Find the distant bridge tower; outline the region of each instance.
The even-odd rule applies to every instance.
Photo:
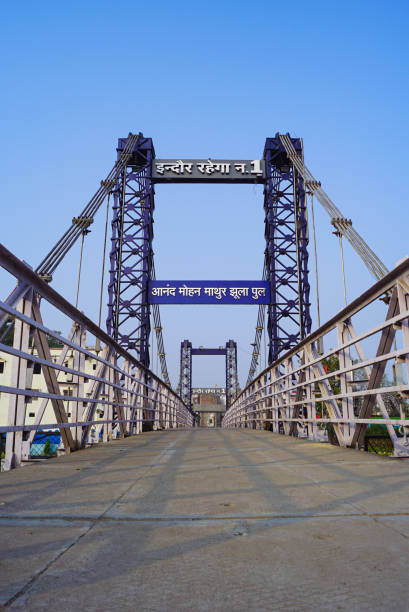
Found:
[[[237,396],[239,392],[239,390],[237,360],[237,343],[230,339],[226,344],[226,411]]]
[[[186,405],[190,407],[191,405],[192,383],[192,343],[188,340],[184,340],[181,344],[180,369],[180,386],[178,390],[180,396]]]
[[[266,252],[266,268],[267,278],[270,282],[271,302],[268,308],[269,364],[278,359],[279,355],[293,347],[310,332],[311,327],[310,304],[309,299],[310,287],[308,279],[308,235],[306,197],[304,181],[287,156],[278,134],[273,138],[267,138],[264,151],[264,157],[266,165],[266,180],[264,194]],[[291,138],[292,143],[298,155],[303,158],[302,139]]]
[[[192,384],[192,356],[197,355],[203,356],[207,355],[224,355],[226,359],[226,410],[227,410],[239,392],[237,365],[237,343],[231,339],[226,343],[225,347],[221,346],[217,348],[203,348],[205,347],[193,348],[190,340],[184,340],[181,344],[180,373],[180,377],[178,391],[185,404],[191,408]]]

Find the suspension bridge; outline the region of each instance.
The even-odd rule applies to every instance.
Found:
[[[389,271],[307,168],[302,140],[283,133],[266,139],[262,159],[158,159],[151,138],[132,133],[118,141],[116,162],[84,209],[35,269],[0,244],[0,266],[16,287],[0,301],[0,424],[2,459],[0,521],[3,535],[0,604],[6,608],[41,610],[57,604],[70,611],[84,604],[88,609],[215,610],[408,609],[407,571],[409,524],[409,389],[409,257]],[[261,184],[263,188],[265,254],[258,280],[180,280],[156,278],[153,249],[156,184]],[[161,309],[169,305],[253,304],[257,309],[247,382],[241,388],[237,367],[237,342],[231,338],[219,347],[197,347],[181,336],[179,381],[173,388],[168,374]],[[344,305],[329,321],[321,321],[315,213],[318,204],[328,215],[340,248]],[[201,429],[192,399],[193,356],[219,355],[225,358],[226,406],[221,429]],[[78,309],[83,254],[89,229],[98,213],[105,216],[98,324]],[[343,252],[345,241],[354,249],[358,264],[366,267],[372,278],[353,302],[347,302]],[[53,288],[53,275],[76,243],[80,248],[79,267],[75,270],[76,298],[73,304]],[[312,325],[310,271],[315,269],[316,326]],[[68,322],[65,333],[53,330],[53,312]],[[151,370],[153,335],[156,339],[160,373]],[[261,369],[262,335],[267,336],[266,367]],[[35,453],[43,439],[41,458]],[[102,320],[107,301],[106,326]]]

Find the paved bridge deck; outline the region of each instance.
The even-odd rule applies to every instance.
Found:
[[[218,429],[148,433],[29,466],[0,475],[1,554],[0,559],[1,605],[10,610],[122,610],[161,611],[382,610],[407,611],[409,607],[408,563],[409,513],[409,461],[394,460],[258,431],[228,431]]]

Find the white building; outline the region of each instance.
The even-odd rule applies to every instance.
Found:
[[[26,388],[38,392],[48,392],[40,364],[34,363],[27,371],[27,379]],[[57,378],[60,385],[61,396],[76,396],[78,391],[78,384],[76,375],[56,370]],[[15,357],[0,351],[0,386],[10,386],[11,380],[12,363]],[[26,414],[25,423],[30,424],[34,423],[44,399],[40,397],[25,397]],[[0,395],[0,425],[5,427],[8,423],[8,415],[10,399],[10,394],[3,391]],[[78,411],[75,410],[77,402],[65,401],[64,403],[68,418],[72,422],[74,413],[82,414],[83,402],[79,402]],[[56,421],[51,403],[48,401],[41,423],[53,425]],[[95,374],[98,361],[85,355],[85,374]],[[70,348],[63,364],[66,368],[74,368],[74,361],[73,352]],[[84,377],[84,398],[91,395],[90,390],[92,381]],[[63,348],[50,348],[53,361],[57,363]],[[87,347],[88,352],[95,353],[95,347]],[[34,355],[38,355],[35,350]]]

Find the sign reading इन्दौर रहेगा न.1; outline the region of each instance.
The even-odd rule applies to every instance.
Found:
[[[258,305],[270,303],[270,289],[268,281],[158,281],[156,280],[149,283],[149,303],[154,304],[246,304]]]
[[[210,159],[205,160],[191,159],[187,160],[175,159],[154,159],[152,163],[152,178],[153,182],[223,182],[260,183],[265,182],[265,160],[214,160]]]

